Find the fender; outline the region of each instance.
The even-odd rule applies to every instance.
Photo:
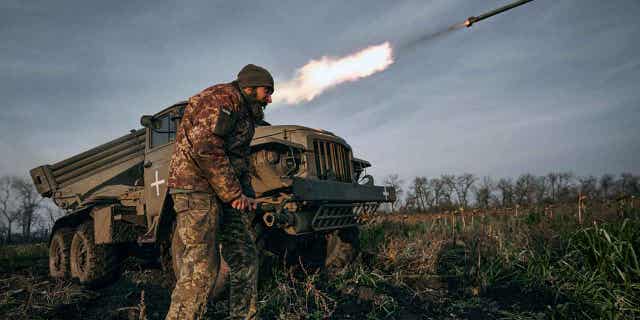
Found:
[[[77,209],[70,213],[56,220],[50,234],[48,244],[50,245],[51,240],[55,232],[59,229],[65,227],[75,227],[79,225],[87,219],[90,218],[90,214],[95,205],[93,204],[88,205],[88,206]]]

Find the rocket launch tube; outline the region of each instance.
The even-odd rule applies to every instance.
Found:
[[[475,23],[495,15],[511,9],[529,2],[534,1],[532,0],[520,0],[504,6],[476,17],[477,16],[472,16],[467,19],[464,23],[465,27],[470,27]]]

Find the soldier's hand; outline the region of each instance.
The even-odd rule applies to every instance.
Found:
[[[241,195],[240,197],[232,201],[231,206],[235,209],[239,210],[240,211],[255,210],[257,206],[257,202],[252,198],[248,197],[244,195]]]

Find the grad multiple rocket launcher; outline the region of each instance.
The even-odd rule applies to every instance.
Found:
[[[98,284],[112,278],[116,273],[118,264],[125,252],[141,252],[152,256],[160,253],[170,266],[172,232],[175,219],[172,201],[167,191],[168,167],[173,150],[173,143],[186,101],[171,106],[152,116],[143,116],[141,122],[144,128],[132,131],[124,136],[59,162],[34,168],[30,173],[38,191],[42,196],[51,198],[61,208],[66,210],[67,214],[55,222],[50,243],[50,274],[55,277],[73,277],[86,284]],[[298,126],[264,125],[257,127],[252,143],[253,185],[257,198],[262,204],[253,221],[260,247],[275,253],[314,254],[314,258],[325,259],[330,253],[326,243],[331,235],[350,232],[352,241],[357,241],[358,217],[375,213],[381,203],[395,201],[394,189],[374,185],[372,177],[365,174],[365,168],[370,167],[369,162],[353,157],[352,149],[345,140],[327,131]],[[340,239],[350,238],[342,234]]]

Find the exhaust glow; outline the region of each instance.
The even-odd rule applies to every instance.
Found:
[[[305,101],[310,101],[327,89],[345,82],[355,81],[373,74],[384,70],[393,63],[392,48],[389,42],[385,42],[379,45],[371,46],[360,51],[344,57],[334,57],[324,56],[318,60],[312,60],[297,70],[294,78],[279,85],[276,85],[276,90],[273,97],[274,102],[281,102],[289,104],[293,104]]]

